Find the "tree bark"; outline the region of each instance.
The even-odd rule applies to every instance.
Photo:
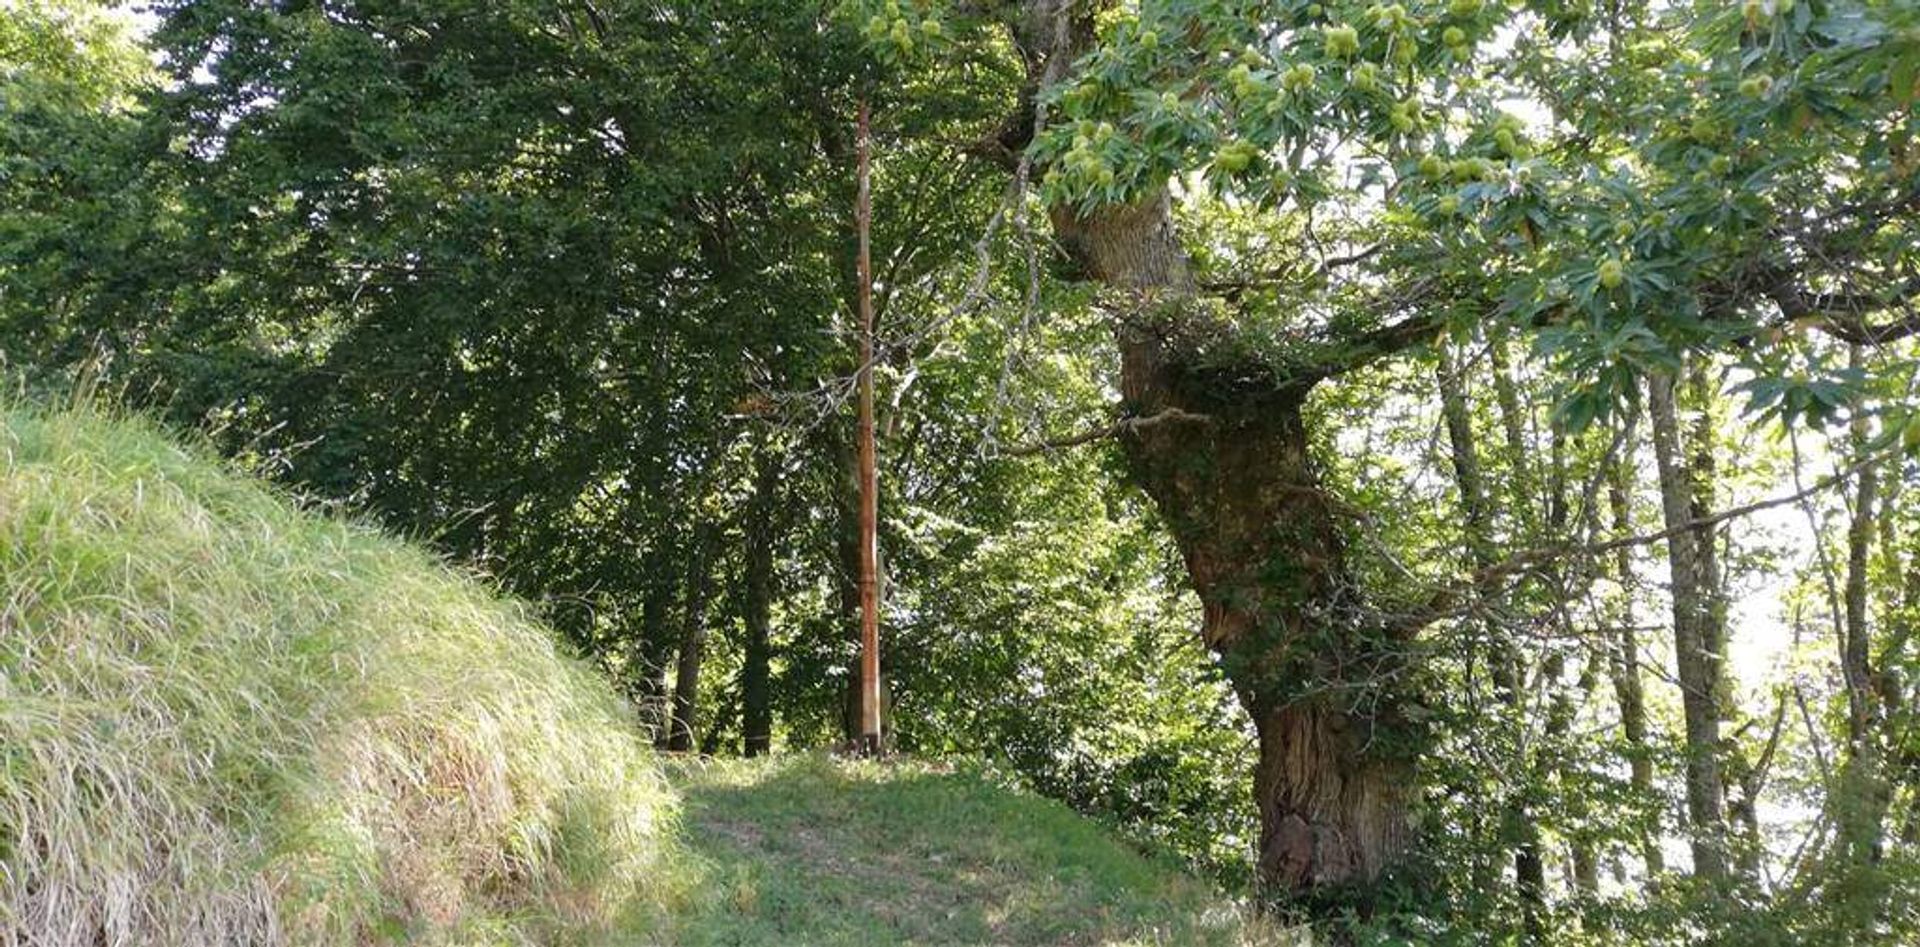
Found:
[[[1694,875],[1718,884],[1728,878],[1721,749],[1721,620],[1724,612],[1714,601],[1719,595],[1719,578],[1712,526],[1701,526],[1677,531],[1667,540],[1677,674],[1682,692],[1686,753],[1686,797]],[[1676,404],[1676,383],[1672,375],[1655,375],[1648,380],[1649,416],[1658,465],[1665,526],[1673,530],[1708,514],[1700,501],[1711,486],[1701,482],[1712,474],[1699,461],[1711,457],[1711,444],[1684,444]]]
[[[666,750],[681,752],[691,751],[695,745],[696,715],[701,672],[708,629],[706,615],[711,589],[709,561],[713,540],[710,527],[703,526],[690,554],[686,579],[682,630],[666,745]]]
[[[1267,894],[1312,895],[1375,881],[1406,852],[1412,757],[1386,685],[1406,661],[1404,642],[1363,605],[1347,566],[1333,505],[1319,486],[1302,409],[1311,383],[1295,383],[1257,364],[1222,364],[1199,354],[1203,338],[1220,330],[1193,301],[1195,289],[1185,256],[1175,237],[1165,192],[1137,203],[1084,215],[1058,208],[1051,215],[1059,241],[1086,276],[1113,288],[1127,301],[1118,325],[1124,411],[1141,417],[1175,409],[1206,419],[1131,428],[1121,435],[1131,477],[1153,499],[1171,529],[1203,608],[1201,639],[1215,654],[1257,730],[1259,757],[1253,782],[1261,830],[1256,855],[1258,883]]]
[[[773,562],[777,535],[779,464],[769,445],[762,443],[754,490],[745,527],[746,542],[742,597],[745,629],[744,655],[741,680],[744,752],[749,758],[765,754],[771,750],[773,715],[771,696],[771,609],[774,593]]]
[[[1649,742],[1644,687],[1640,670],[1637,619],[1633,601],[1634,578],[1631,547],[1623,545],[1614,552],[1613,570],[1621,591],[1611,611],[1615,626],[1610,653],[1611,678],[1621,717],[1621,732],[1627,748],[1630,782],[1638,798],[1645,800],[1659,799],[1654,780],[1652,752]],[[1608,471],[1607,492],[1614,536],[1632,535],[1632,459],[1636,443],[1631,419],[1619,459]],[[1641,832],[1640,848],[1649,879],[1665,873],[1664,853],[1660,846],[1658,817],[1654,824]]]

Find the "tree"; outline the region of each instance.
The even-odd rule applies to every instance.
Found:
[[[1482,312],[1536,333],[1569,381],[1561,417],[1576,432],[1630,394],[1639,375],[1671,365],[1676,352],[1753,340],[1780,318],[1805,319],[1832,335],[1888,341],[1920,330],[1914,319],[1875,323],[1867,317],[1903,303],[1911,287],[1862,294],[1807,291],[1807,282],[1877,273],[1868,245],[1889,238],[1911,254],[1912,235],[1878,229],[1920,197],[1897,134],[1914,77],[1900,63],[1906,12],[1853,10],[1815,18],[1753,4],[1672,32],[1653,9],[1500,11],[1464,1],[1443,9],[1312,4],[1257,18],[1226,9],[1145,6],[1138,15],[1035,1],[1006,18],[1030,71],[1020,110],[976,150],[1018,171],[1031,141],[1056,238],[1076,273],[1101,286],[1118,341],[1123,443],[1132,479],[1157,501],[1206,610],[1200,637],[1216,652],[1261,735],[1254,788],[1262,819],[1259,872],[1269,890],[1301,894],[1375,880],[1407,854],[1407,779],[1419,748],[1394,713],[1410,637],[1433,615],[1381,603],[1352,582],[1339,517],[1317,478],[1303,407],[1315,385],[1427,340],[1451,319]],[[1387,211],[1341,228],[1332,239],[1363,248],[1282,278],[1265,301],[1319,318],[1275,325],[1244,278],[1237,287],[1197,275],[1170,186],[1210,153],[1206,185],[1243,196],[1250,213],[1276,212],[1275,240],[1306,242],[1314,209],[1374,197]],[[1886,94],[1848,98],[1812,137],[1766,154],[1721,154],[1713,145],[1795,122],[1794,103],[1865,76],[1889,77]],[[1476,43],[1504,23],[1526,38],[1502,68],[1510,86],[1568,125],[1557,141],[1532,142],[1524,121],[1498,115],[1480,77],[1494,63]],[[1720,804],[1708,757],[1696,764],[1704,873],[1714,874]],[[1787,420],[1832,409],[1831,381],[1784,384]],[[1608,51],[1571,75],[1550,54],[1554,40],[1601,36]],[[1797,76],[1791,88],[1751,71],[1754,49]],[[1873,157],[1868,166],[1836,173],[1830,159],[1843,142]],[[1648,173],[1609,171],[1612,157],[1640,143]],[[1338,290],[1323,287],[1342,263],[1367,275]],[[1732,94],[1702,109],[1694,93],[1703,81]],[[1338,159],[1358,154],[1367,172],[1340,179]],[[1691,54],[1648,69],[1672,43]],[[1703,663],[1712,643],[1701,639],[1688,662]],[[1697,713],[1703,738],[1717,729],[1710,713]],[[1459,112],[1431,114],[1428,97]]]
[[[1407,910],[1399,937],[1549,938],[1556,930],[1826,933],[1844,911],[1905,932],[1897,891],[1914,844],[1913,601],[1911,471],[1891,458],[1914,421],[1914,12],[1903,4],[1767,0],[1722,9],[1544,3],[959,4],[853,0],[832,10],[735,2],[446,4],[168,2],[153,40],[169,84],[122,97],[52,95],[3,114],[0,311],[7,354],[51,373],[101,349],[111,381],[303,489],[418,532],[526,595],[660,717],[661,738],[710,752],[834,743],[854,656],[853,375],[873,366],[895,745],[909,753],[990,757],[1030,786],[1126,824],[1234,880],[1250,853],[1265,891],[1317,917]],[[1835,558],[1832,633],[1811,626],[1805,673],[1779,682],[1771,727],[1722,682],[1742,579],[1794,571],[1741,518],[1781,501],[1806,505],[1816,552]],[[854,355],[853,108],[872,96],[876,357]],[[1625,851],[1662,873],[1660,803],[1685,793],[1704,886],[1650,884],[1617,899],[1594,872]],[[1772,431],[1823,445],[1838,473],[1767,500]],[[1818,814],[1801,857],[1784,859],[1763,800]],[[8,89],[73,81],[53,66],[7,72]],[[1646,426],[1660,482],[1630,474]],[[1584,699],[1604,664],[1614,700]],[[1660,673],[1672,638],[1682,688]]]
[[[1676,659],[1685,715],[1688,826],[1695,874],[1712,882],[1724,882],[1728,869],[1721,731],[1726,614],[1714,527],[1698,524],[1714,509],[1710,404],[1694,403],[1693,412],[1698,421],[1682,439],[1676,398],[1676,379],[1664,375],[1649,380],[1648,405],[1652,437],[1659,464],[1659,483],[1665,525],[1672,533],[1667,540]],[[1702,377],[1696,366],[1689,378]],[[1688,385],[1697,394],[1702,385]]]
[[[1641,672],[1641,652],[1634,607],[1634,571],[1631,547],[1621,546],[1611,558],[1611,573],[1619,589],[1606,618],[1614,625],[1608,651],[1610,675],[1620,715],[1620,725],[1634,791],[1643,799],[1656,798],[1644,682]],[[1620,454],[1605,470],[1607,503],[1614,535],[1633,535],[1633,478],[1630,459],[1634,456],[1639,414],[1634,411],[1625,421]],[[1650,829],[1640,833],[1640,852],[1649,878],[1658,877],[1666,868],[1658,837],[1658,818]]]
[[[765,754],[772,749],[774,711],[771,688],[772,658],[772,606],[776,596],[774,566],[776,547],[784,534],[780,527],[785,514],[780,498],[782,458],[768,437],[764,437],[757,451],[753,493],[742,528],[745,535],[745,558],[742,593],[746,639],[741,682],[744,752],[749,756]]]

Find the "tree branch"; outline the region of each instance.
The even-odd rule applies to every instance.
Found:
[[[1797,502],[1851,480],[1861,472],[1898,456],[1896,452],[1884,452],[1867,456],[1839,472],[1795,492],[1731,508],[1654,532],[1614,538],[1593,544],[1544,546],[1523,550],[1471,574],[1467,579],[1436,591],[1422,607],[1408,614],[1397,616],[1388,623],[1391,630],[1409,636],[1438,620],[1457,613],[1470,601],[1484,596],[1507,580],[1547,564],[1569,558],[1595,556],[1625,548],[1651,544],[1690,531]]]
[[[1920,333],[1920,311],[1913,310],[1910,304],[1920,293],[1920,277],[1910,279],[1884,294],[1842,292],[1810,293],[1784,274],[1767,288],[1766,294],[1780,309],[1783,315],[1795,321],[1809,321],[1813,327],[1850,343],[1865,345],[1880,345]],[[1907,310],[1906,318],[1876,325],[1864,321],[1865,314],[1901,307]]]
[[[1203,280],[1198,284],[1203,291],[1220,295],[1229,302],[1236,302],[1240,295],[1250,290],[1283,285],[1299,271],[1294,267],[1281,267],[1235,278]],[[1362,263],[1383,251],[1388,246],[1384,243],[1377,243],[1352,253],[1327,258],[1316,269],[1317,275],[1324,277],[1334,270]]]
[[[1213,419],[1207,415],[1189,412],[1176,408],[1167,408],[1153,415],[1128,417],[1066,437],[1016,445],[1004,449],[1000,453],[1006,456],[1029,456],[1078,446],[1121,434],[1140,431],[1171,422],[1189,422],[1210,423]]]

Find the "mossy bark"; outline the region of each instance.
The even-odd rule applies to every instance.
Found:
[[[1131,478],[1154,500],[1173,533],[1203,607],[1202,640],[1217,656],[1258,733],[1259,759],[1253,782],[1259,811],[1258,880],[1270,895],[1314,896],[1368,886],[1404,856],[1409,843],[1410,763],[1385,682],[1400,679],[1406,644],[1365,607],[1350,575],[1335,502],[1322,490],[1311,454],[1304,404],[1311,382],[1292,380],[1256,360],[1223,361],[1207,343],[1231,331],[1202,309],[1163,195],[1089,215],[1055,212],[1054,231],[1083,275],[1110,288],[1108,304],[1116,309],[1124,408],[1137,418],[1179,412],[1179,420],[1131,428],[1123,440]]]

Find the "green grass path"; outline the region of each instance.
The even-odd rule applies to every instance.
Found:
[[[684,761],[668,766],[671,779],[683,795],[686,839],[709,873],[704,896],[682,919],[674,940],[685,945],[860,944],[1251,944],[1243,916],[1215,892],[1174,866],[1145,856],[1058,803],[999,787],[976,775],[938,771],[925,765],[836,762],[819,756],[792,756],[757,762]]]

